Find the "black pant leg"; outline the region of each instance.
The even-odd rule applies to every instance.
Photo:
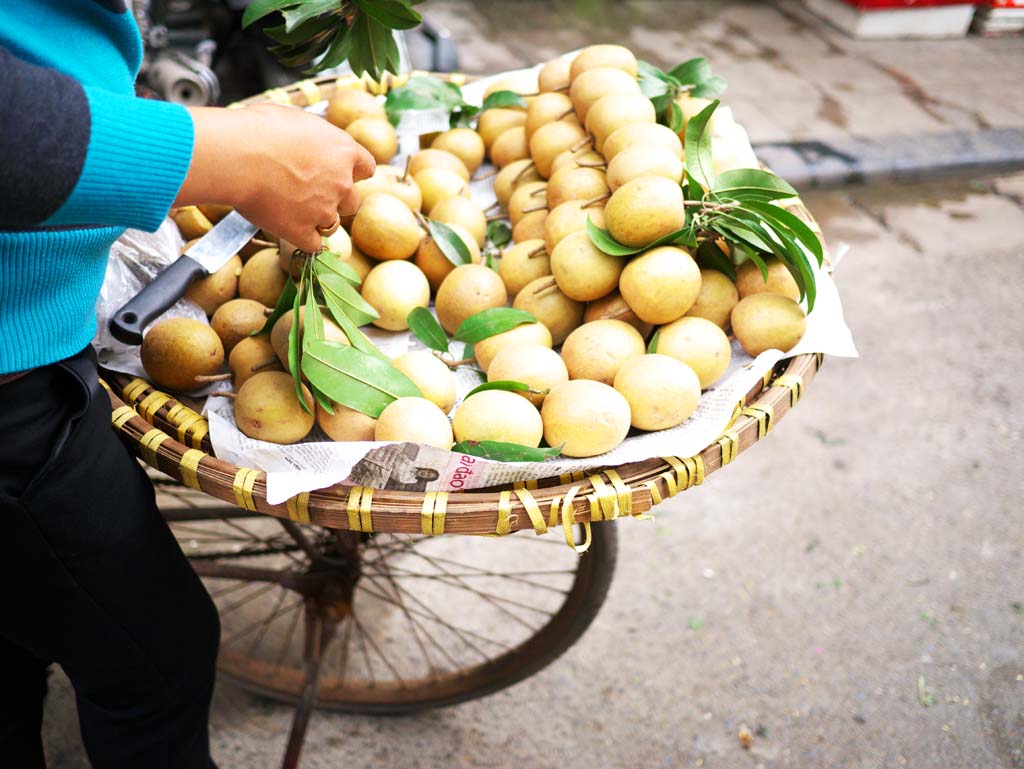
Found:
[[[47,688],[47,664],[22,648],[0,637],[0,717],[0,755],[4,764],[21,769],[46,769],[40,733],[42,721],[43,703]]]
[[[95,769],[209,769],[207,721],[220,628],[216,609],[158,512],[148,478],[110,428],[110,401],[97,382],[94,359],[88,351],[59,365],[47,367],[0,389],[0,434],[14,438],[0,442],[0,490],[19,481],[4,478],[4,468],[20,466],[12,456],[21,441],[25,454],[41,440],[51,441],[49,457],[15,497],[0,497],[0,529],[9,558],[0,558],[0,586],[18,585],[0,592],[0,635],[40,657],[59,662],[75,687],[84,743]],[[12,414],[41,411],[62,413],[59,429],[35,432]],[[20,435],[7,431],[5,421],[22,425]]]

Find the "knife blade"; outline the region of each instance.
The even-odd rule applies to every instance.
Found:
[[[207,276],[217,271],[251,239],[258,229],[236,211],[232,211],[145,287],[113,316],[109,324],[112,335],[121,342],[134,345],[142,344],[144,328],[179,299],[193,281]]]

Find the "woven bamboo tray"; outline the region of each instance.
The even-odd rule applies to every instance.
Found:
[[[627,516],[643,516],[656,504],[704,481],[707,475],[723,467],[771,431],[777,421],[795,407],[822,364],[824,355],[807,354],[781,361],[737,403],[732,422],[720,438],[693,457],[660,457],[585,474],[581,472],[517,484],[510,487],[461,492],[405,492],[339,485],[298,495],[284,504],[272,505],[266,500],[266,474],[260,470],[236,466],[213,456],[207,420],[190,406],[158,390],[145,380],[107,371],[105,377],[113,407],[111,422],[129,448],[145,462],[189,487],[248,510],[290,520],[350,531],[437,534],[504,535],[530,527],[540,534],[558,527],[573,545],[572,523],[583,523],[589,540],[589,523]],[[276,88],[237,103],[231,107],[268,102],[305,107],[329,98],[342,88],[360,88],[379,95],[405,82],[410,76],[433,74],[413,71],[410,75],[386,78],[381,83],[351,75],[304,80],[286,88]],[[820,238],[820,230],[807,209],[798,201],[786,207],[807,222]],[[471,79],[461,74],[432,75],[460,85]]]

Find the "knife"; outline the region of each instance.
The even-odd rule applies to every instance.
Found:
[[[145,287],[113,316],[109,324],[112,335],[125,344],[140,345],[143,340],[143,331],[148,324],[176,302],[194,280],[213,274],[232,258],[255,234],[259,228],[233,210]]]

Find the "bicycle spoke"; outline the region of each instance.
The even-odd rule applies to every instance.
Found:
[[[254,600],[278,586],[278,583],[263,583],[258,589],[244,598],[229,605],[228,607],[218,609],[222,618],[241,607],[250,603]]]
[[[228,647],[241,640],[256,630],[262,628],[262,631],[248,653],[253,654],[264,636],[271,623],[280,617],[286,616],[290,613],[301,607],[303,603],[303,599],[299,598],[290,604],[287,608],[277,610],[273,616],[256,621],[229,636],[223,638],[221,643],[222,647]],[[283,595],[287,595],[287,591],[284,591]]]
[[[390,670],[401,687],[405,689],[405,682],[397,669],[386,655],[384,655],[377,643],[359,620],[354,611],[349,614],[361,634],[369,643],[370,647],[374,650],[384,663],[386,667]]]

